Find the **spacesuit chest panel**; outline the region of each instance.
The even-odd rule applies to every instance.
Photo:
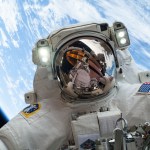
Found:
[[[112,137],[112,131],[114,130],[117,119],[120,117],[121,112],[118,110],[112,110],[114,111],[99,112],[91,113],[83,115],[80,116],[71,122],[73,134],[75,142],[76,147],[77,147],[81,150],[85,149],[83,148],[86,143],[87,142],[94,143],[97,139],[109,137]]]

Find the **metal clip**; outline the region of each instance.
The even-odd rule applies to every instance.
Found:
[[[117,150],[126,150],[126,142],[127,128],[128,124],[127,126],[127,121],[122,117],[122,113],[121,112],[121,116],[116,122],[116,127],[114,131],[115,137],[114,149]],[[122,120],[124,124],[123,129],[118,128],[118,123],[121,122],[122,124]]]
[[[121,112],[121,116],[116,122],[115,128],[118,128],[118,123],[121,122],[122,123],[123,121],[124,125],[124,126],[122,130],[125,132],[123,133],[127,133],[127,129],[128,125],[127,120],[126,120],[122,117],[122,113]]]

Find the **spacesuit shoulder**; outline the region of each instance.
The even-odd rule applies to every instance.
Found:
[[[49,111],[46,108],[42,109],[43,108],[41,103],[36,103],[38,104],[33,104],[28,106],[25,108],[16,116],[0,129],[0,140],[3,142],[0,142],[5,144],[8,149],[22,149],[35,148],[34,145],[36,144],[32,144],[29,142],[35,143],[35,141],[37,133],[37,128],[35,129],[36,124],[39,124],[36,126],[40,127],[41,125],[41,119],[45,116],[44,114]],[[48,121],[44,123],[47,124]]]

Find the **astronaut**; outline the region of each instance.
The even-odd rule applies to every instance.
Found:
[[[119,22],[115,22],[111,27],[106,23],[91,23],[82,25],[78,25],[58,30],[47,37],[38,41],[32,51],[32,57],[33,61],[37,66],[33,84],[34,90],[25,94],[26,103],[31,104],[24,109],[13,119],[0,129],[0,149],[5,150],[9,149],[20,150],[26,149],[33,150],[49,150],[90,149],[101,149],[100,145],[96,147],[91,147],[103,139],[112,138],[113,131],[115,128],[116,122],[122,115],[127,121],[129,126],[150,121],[150,99],[148,90],[145,91],[145,86],[149,86],[148,83],[150,80],[149,71],[142,72],[136,65],[129,52],[127,49],[130,44],[130,42],[127,29],[123,23]],[[141,86],[144,86],[144,91]]]

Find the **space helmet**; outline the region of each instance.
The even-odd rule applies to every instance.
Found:
[[[129,44],[126,29],[123,24],[114,24],[113,28],[109,28],[107,24],[88,24],[84,26],[78,26],[64,29],[57,31],[51,35],[46,39],[38,41],[35,49],[33,49],[33,61],[35,64],[44,66],[50,68],[54,79],[58,80],[59,85],[63,99],[69,102],[89,102],[97,100],[101,100],[105,97],[115,88],[116,84],[116,74],[117,60],[116,51],[117,47],[121,49],[126,48]],[[121,32],[126,34],[122,36],[118,36]],[[122,42],[122,39],[124,39],[128,42]]]
[[[101,97],[101,99],[104,95],[108,94],[115,85],[116,66],[113,52],[109,45],[104,41],[101,39],[93,37],[80,37],[72,40],[64,44],[58,51],[55,55],[54,60],[55,70],[59,84],[60,87],[62,92],[62,96],[70,102],[77,101],[92,101]]]

